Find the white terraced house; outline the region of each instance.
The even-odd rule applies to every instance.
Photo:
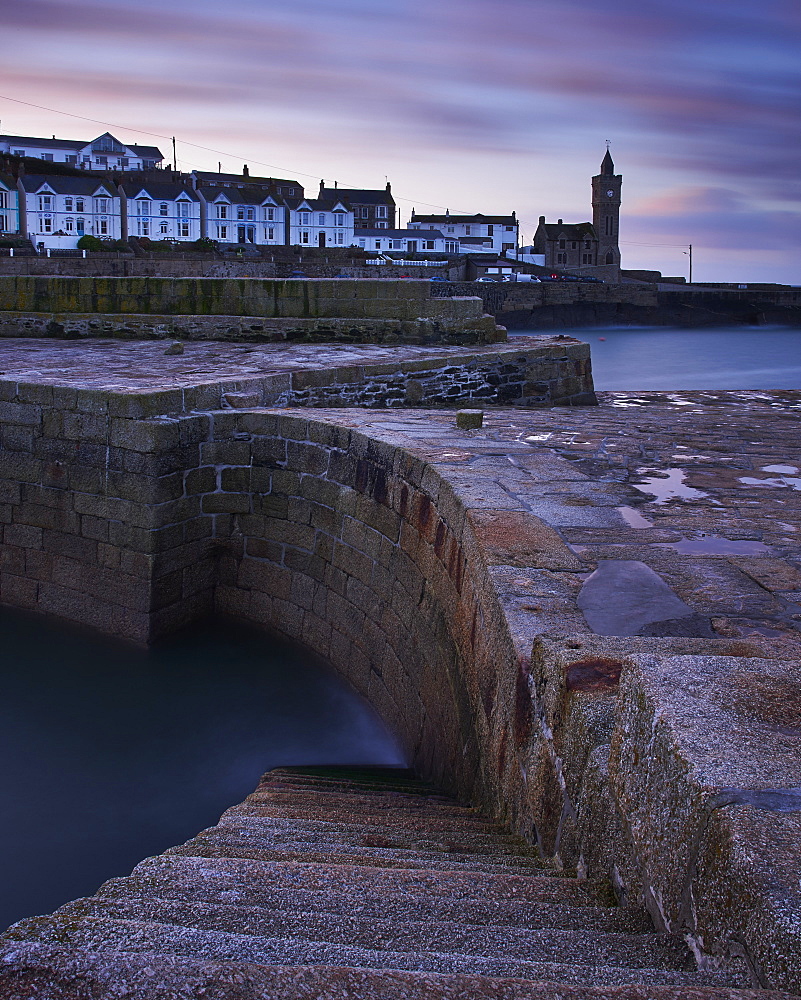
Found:
[[[247,245],[284,245],[286,241],[286,207],[281,197],[257,188],[219,187],[199,187],[196,192],[200,199],[202,234],[220,243]]]
[[[0,174],[0,234],[15,234],[19,232],[19,196],[14,178],[5,174]]]
[[[448,211],[441,215],[419,215],[413,210],[408,226],[411,229],[438,229],[448,238],[459,240],[459,253],[469,253],[474,252],[503,254],[517,249],[519,238],[519,224],[514,212],[509,216],[485,216],[480,213],[473,215],[451,215]]]
[[[145,184],[121,184],[119,188],[122,205],[122,221],[123,239],[131,236],[148,238],[155,241],[166,240],[189,242],[197,240],[201,235],[200,198],[192,188],[179,183],[169,182],[154,182]]]
[[[74,249],[82,235],[90,235],[100,238],[117,239],[121,237],[120,196],[111,183],[95,177],[75,177],[30,174],[20,178],[17,183],[20,208],[20,232],[29,235],[34,244],[49,249]]]
[[[51,162],[65,163],[78,168],[102,171],[109,169],[124,171],[152,170],[162,168],[163,156],[158,147],[122,143],[108,132],[90,141],[32,137],[28,136],[0,135],[0,152],[15,156],[36,158]]]
[[[288,199],[289,215],[289,245],[324,247],[347,247],[354,244],[354,219],[353,212],[345,201],[338,198],[304,199],[298,200]]]
[[[433,229],[394,229],[388,230],[380,228],[377,229],[356,229],[354,242],[361,248],[378,253],[390,252],[423,253],[455,254],[459,252],[458,242],[453,239],[447,239],[441,231]]]

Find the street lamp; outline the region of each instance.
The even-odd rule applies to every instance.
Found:
[[[689,257],[689,284],[692,284],[693,248],[691,243],[688,247],[688,251],[683,251],[683,253]]]

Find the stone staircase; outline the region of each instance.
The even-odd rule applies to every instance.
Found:
[[[683,942],[654,932],[643,912],[615,907],[605,890],[542,862],[533,847],[473,810],[447,798],[399,768],[287,768],[268,773],[253,794],[188,843],[141,862],[130,876],[106,882],[94,897],[71,902],[52,915],[23,920],[0,938],[0,1000],[149,1000],[185,997],[223,1000],[467,999],[472,1000],[735,1000],[779,998],[788,995],[751,989],[742,970],[698,972]]]

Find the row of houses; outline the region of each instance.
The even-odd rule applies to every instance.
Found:
[[[0,155],[64,164],[71,175],[24,173],[16,180],[0,174],[0,233],[18,233],[47,248],[72,248],[84,234],[113,239],[144,238],[188,243],[204,236],[222,245],[356,247],[377,254],[494,254],[505,257],[519,254],[519,223],[515,215],[483,215],[419,214],[413,209],[407,229],[396,228],[396,207],[389,183],[381,190],[344,189],[321,182],[316,198],[307,197],[301,184],[291,179],[251,177],[246,165],[241,175],[196,171],[186,175],[163,169],[163,156],[157,147],[126,145],[108,132],[88,142],[0,135]],[[525,262],[559,268],[620,267],[619,220],[622,181],[607,150],[598,174],[592,178],[592,223],[547,223],[542,215]]]

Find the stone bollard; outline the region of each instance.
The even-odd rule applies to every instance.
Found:
[[[456,426],[461,429],[467,430],[472,429],[477,429],[483,427],[483,411],[478,409],[463,409],[456,412]]]
[[[180,355],[184,353],[184,347],[183,343],[179,342],[173,342],[164,352],[165,355]]]

